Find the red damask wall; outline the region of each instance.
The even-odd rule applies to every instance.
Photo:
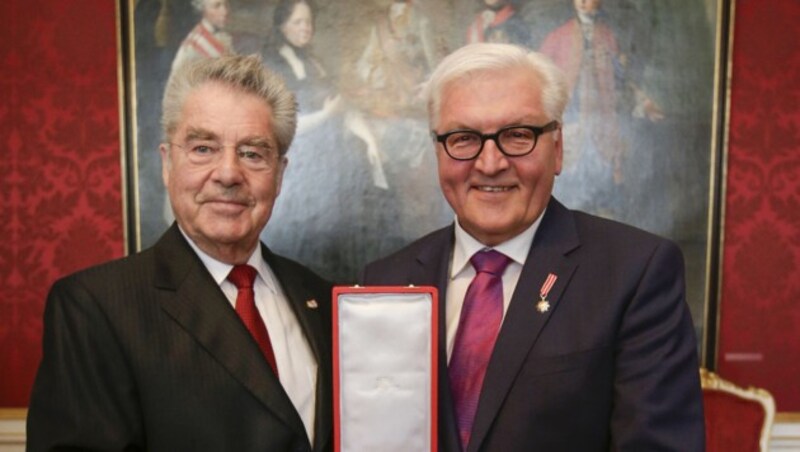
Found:
[[[30,387],[40,355],[41,318],[47,290],[56,278],[94,263],[122,255],[124,248],[122,203],[116,41],[115,0],[83,0],[79,2],[62,2],[47,0],[0,0],[0,16],[5,19],[0,34],[0,144],[4,152],[0,162],[0,335],[0,407],[26,406]]]
[[[765,387],[776,397],[778,411],[800,412],[800,45],[800,3],[796,0],[740,0],[736,1],[725,228],[718,367],[720,374],[740,383]]]
[[[9,18],[0,30],[0,142],[6,154],[0,161],[0,386],[0,407],[25,406],[40,352],[41,316],[47,289],[58,276],[123,254],[123,243],[115,11],[113,0],[83,0],[79,3],[42,0],[0,0],[0,17]],[[776,395],[779,411],[800,411],[800,217],[800,47],[800,4],[796,0],[738,1],[736,5],[729,153],[718,368],[721,374],[738,382],[766,387]]]

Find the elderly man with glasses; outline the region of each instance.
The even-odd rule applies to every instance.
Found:
[[[295,98],[279,77],[265,69],[258,57],[229,56],[195,61],[180,68],[166,87],[163,104],[164,143],[160,146],[164,182],[177,220],[152,248],[131,256],[76,273],[56,282],[49,295],[44,320],[43,356],[32,393],[27,428],[28,450],[303,451],[320,451],[332,449],[330,326],[330,284],[296,263],[274,254],[258,240],[277,198],[297,120]]]
[[[456,215],[454,224],[432,233],[392,255],[367,266],[361,278],[364,285],[428,285],[438,287],[440,301],[439,444],[442,451],[669,451],[703,451],[704,429],[695,334],[685,298],[683,254],[673,242],[625,225],[568,209],[551,196],[556,176],[562,172],[563,145],[560,122],[567,99],[566,82],[557,67],[543,56],[509,44],[469,44],[442,60],[429,82],[428,105],[441,189]]]

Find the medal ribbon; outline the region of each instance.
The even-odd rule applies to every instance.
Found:
[[[546,298],[553,286],[557,279],[557,275],[553,274],[554,273],[549,273],[540,290],[540,294],[541,300],[546,300]]]

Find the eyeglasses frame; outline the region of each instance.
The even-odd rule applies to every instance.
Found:
[[[182,143],[184,144],[169,141],[165,144],[179,148],[188,154],[192,146],[190,142]],[[204,146],[211,148],[217,155],[221,155],[221,153],[227,146],[217,142],[215,146],[208,144]],[[265,162],[267,162],[267,166],[260,168],[252,168],[261,171],[272,171],[277,166],[268,162],[268,157],[265,157]],[[262,146],[268,150],[271,156],[276,156],[279,163],[282,156],[277,152],[273,152],[272,146]],[[242,144],[237,144],[234,149],[239,159],[243,158],[239,147]]]
[[[508,157],[521,157],[530,154],[536,147],[539,137],[545,133],[560,129],[560,121],[554,120],[542,126],[524,125],[512,125],[501,128],[495,132],[490,134],[484,134],[478,131],[471,129],[457,129],[446,132],[442,134],[437,134],[435,130],[431,130],[431,136],[434,141],[441,143],[446,154],[451,158],[458,161],[467,161],[476,159],[481,153],[484,148],[485,142],[489,140],[494,141],[499,151],[504,155]],[[499,139],[500,135],[505,131],[520,128],[530,130],[534,135],[534,141],[530,150],[521,154],[510,154],[503,149]],[[481,141],[480,147],[473,157],[466,158],[454,157],[450,152],[447,147],[446,141],[451,135],[465,132],[473,133],[480,137]]]

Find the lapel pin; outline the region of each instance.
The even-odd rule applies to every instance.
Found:
[[[311,300],[307,300],[306,303],[307,307],[311,309],[316,309],[318,308],[318,304],[316,300],[314,299],[309,299]]]
[[[536,305],[536,310],[541,313],[546,313],[550,308],[550,304],[547,297],[554,284],[557,279],[556,275],[552,273],[549,273],[540,290],[540,301]]]

